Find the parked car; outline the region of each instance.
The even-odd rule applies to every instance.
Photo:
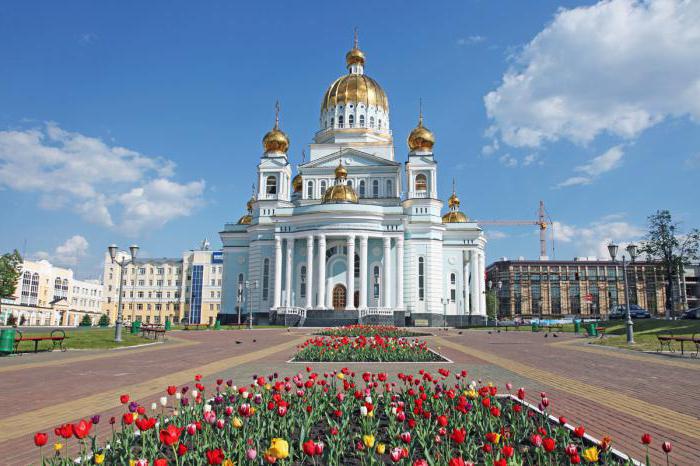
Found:
[[[700,307],[696,307],[685,311],[681,317],[681,319],[700,319]]]
[[[647,318],[651,317],[650,312],[646,310],[635,304],[630,304],[630,316],[634,319]],[[613,308],[610,312],[608,316],[609,319],[622,319],[626,318],[627,314],[627,309],[625,305],[618,305]]]

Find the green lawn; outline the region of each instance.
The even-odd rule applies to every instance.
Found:
[[[658,341],[655,335],[660,332],[671,331],[674,336],[691,336],[696,333],[700,338],[700,321],[694,320],[683,320],[669,321],[657,319],[634,320],[634,333],[635,345],[628,348],[641,351],[654,351],[658,349]],[[625,321],[617,320],[603,323],[602,326],[606,326],[606,336],[602,339],[597,339],[593,343],[607,346],[620,347],[628,347],[626,340],[626,330]],[[694,345],[685,344],[686,353],[690,348],[694,352],[695,348]],[[673,343],[678,351],[680,347],[678,343]]]
[[[87,330],[66,330],[66,339],[63,343],[65,348],[72,349],[107,349],[131,346],[152,342],[153,340],[144,338],[139,335],[131,335],[128,329],[124,329],[121,343],[114,342],[114,327],[109,328],[95,328]],[[34,351],[34,342],[26,342],[22,341],[17,349],[20,351]],[[46,332],[23,332],[23,337],[49,336],[50,330]],[[41,341],[39,344],[39,351],[51,349],[53,345],[51,341]]]

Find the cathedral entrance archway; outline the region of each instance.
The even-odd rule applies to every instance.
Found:
[[[347,292],[345,286],[338,284],[333,288],[332,297],[332,303],[334,310],[345,310],[347,303]]]

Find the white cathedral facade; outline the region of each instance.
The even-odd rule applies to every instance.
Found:
[[[313,326],[325,326],[371,322],[392,322],[398,325],[438,325],[482,322],[486,314],[485,279],[485,237],[479,226],[459,210],[459,200],[454,192],[448,201],[449,210],[443,215],[437,188],[437,163],[433,150],[435,136],[423,125],[422,114],[417,127],[408,136],[408,154],[404,165],[395,159],[388,98],[378,83],[364,73],[365,55],[356,45],[346,56],[348,72],[333,82],[324,94],[320,110],[319,129],[310,145],[309,160],[300,165],[294,178],[288,156],[289,141],[276,119],[274,128],[263,137],[264,150],[257,171],[257,191],[248,203],[248,213],[235,223],[227,223],[220,234],[223,244],[222,320],[228,323],[251,318],[257,323],[282,323]]]

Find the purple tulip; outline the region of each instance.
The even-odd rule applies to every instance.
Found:
[[[96,425],[99,424],[100,420],[100,415],[93,415],[91,418],[91,420],[92,424]]]
[[[128,408],[131,413],[136,412],[137,408],[138,408],[138,404],[137,403],[132,401],[132,402],[129,403]]]

